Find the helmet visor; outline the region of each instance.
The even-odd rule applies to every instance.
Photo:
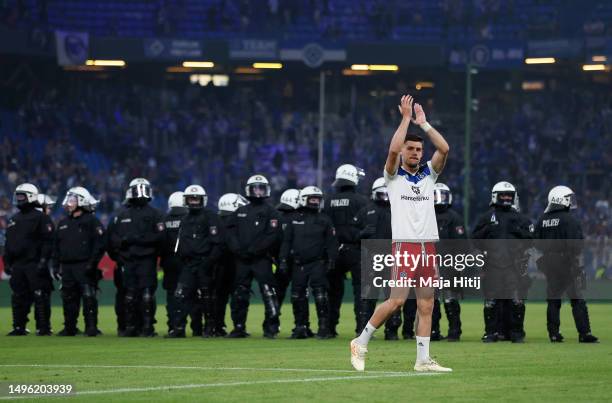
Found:
[[[449,205],[450,203],[450,192],[446,190],[435,189],[434,194],[434,204],[437,205]]]
[[[16,192],[13,196],[13,204],[18,206],[21,205],[28,203],[28,197],[26,193],[24,192]]]
[[[268,185],[259,183],[257,184],[252,184],[248,186],[249,193],[249,197],[260,198],[264,198],[269,196],[269,190]]]

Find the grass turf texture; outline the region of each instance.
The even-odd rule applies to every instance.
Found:
[[[612,364],[612,303],[594,303],[589,306],[594,333],[603,340],[597,345],[578,345],[569,302],[562,307],[562,332],[567,340],[562,344],[550,344],[545,329],[545,303],[528,303],[526,319],[527,343],[520,345],[508,343],[484,344],[479,341],[482,331],[482,305],[476,301],[462,304],[463,336],[461,343],[436,342],[431,345],[432,354],[444,365],[454,368],[453,374],[418,376],[412,370],[415,353],[414,341],[385,342],[381,330],[371,343],[365,373],[351,372],[348,343],[353,335],[352,305],[344,303],[339,338],[332,340],[288,340],[292,317],[289,305],[285,305],[281,337],[276,340],[262,339],[261,325],[263,305],[252,305],[248,325],[252,337],[238,340],[189,338],[177,340],[116,337],[112,306],[102,306],[100,312],[100,326],[106,335],[97,338],[73,337],[6,337],[11,319],[9,308],[0,308],[0,383],[73,383],[78,393],[101,392],[72,397],[70,401],[92,400],[105,401],[280,401],[422,401],[610,401]],[[53,327],[56,332],[61,329],[61,307],[53,307]],[[165,333],[165,308],[158,309],[158,332]]]

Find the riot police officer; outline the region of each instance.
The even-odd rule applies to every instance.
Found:
[[[98,269],[98,264],[104,254],[105,240],[104,228],[99,220],[90,211],[91,194],[84,187],[73,187],[67,192],[62,204],[68,215],[59,222],[55,233],[53,257],[53,269],[54,277],[61,278],[64,316],[64,329],[57,334],[61,336],[73,336],[77,334],[77,322],[81,299],[83,300],[83,314],[85,325],[85,335],[94,337],[98,335],[97,323],[98,319],[98,303],[96,293],[97,289],[98,277],[101,273]]]
[[[293,263],[291,297],[295,321],[295,327],[291,338],[301,339],[309,337],[308,326],[308,287],[312,288],[318,319],[318,327],[317,338],[324,339],[331,337],[329,325],[329,309],[327,272],[334,267],[337,256],[337,242],[333,225],[330,219],[324,213],[320,213],[324,194],[315,186],[307,186],[299,192],[299,210],[291,222],[286,225],[281,249],[279,269],[281,273],[286,273],[289,269],[288,261],[291,256]]]
[[[214,303],[213,276],[214,264],[220,256],[222,239],[221,234],[222,226],[218,216],[206,208],[208,198],[204,188],[198,185],[189,185],[184,192],[184,204],[188,209],[189,213],[181,219],[179,232],[175,248],[176,252],[181,259],[182,267],[175,293],[176,307],[173,328],[169,333],[169,337],[185,337],[185,327],[187,315],[191,312],[194,304],[200,305],[205,318],[206,326],[203,330],[202,337],[210,337],[214,335],[214,322],[213,317]]]
[[[356,193],[356,188],[364,172],[351,164],[344,164],[337,169],[333,185],[337,191],[329,197],[329,203],[325,204],[324,213],[330,217],[335,227],[339,244],[339,252],[335,267],[328,275],[329,285],[330,315],[330,330],[333,336],[337,336],[336,327],[339,321],[341,304],[344,293],[344,284],[346,272],[350,272],[352,277],[354,300],[354,312],[356,320],[356,333],[360,332],[365,326],[369,317],[367,317],[367,303],[362,303],[360,290],[361,284],[360,251],[359,230],[355,219],[357,214],[369,202],[365,196]]]
[[[109,222],[106,233],[106,250],[109,256],[116,264],[113,274],[113,280],[116,290],[115,294],[114,307],[117,323],[117,333],[120,337],[125,336],[126,326],[126,310],[125,306],[126,292],[123,275],[125,265],[123,261],[119,250],[120,244],[115,244],[112,242],[113,236],[117,229],[115,217],[126,213],[125,211],[128,207],[129,203],[128,198],[131,190],[127,189],[122,206],[115,216]],[[137,325],[136,333],[140,333],[141,325]]]
[[[38,203],[37,209],[42,212],[49,216],[51,215],[53,207],[54,207],[56,203],[56,199],[46,194],[40,193],[39,192],[37,199],[37,205]]]
[[[564,293],[570,298],[575,325],[579,335],[579,343],[598,343],[598,338],[592,335],[587,305],[582,295],[582,289],[585,276],[584,271],[579,262],[582,251],[582,245],[583,235],[580,223],[571,210],[577,207],[575,193],[567,186],[556,186],[548,193],[548,205],[543,214],[538,220],[536,228],[536,238],[541,239],[537,246],[544,254],[538,261],[538,267],[546,275],[547,283],[547,328],[549,336],[551,342],[562,342],[564,338],[559,332],[561,303]]]
[[[52,282],[49,270],[49,261],[52,251],[53,224],[48,216],[36,209],[38,192],[37,187],[29,183],[18,185],[14,193],[13,202],[20,211],[10,219],[7,225],[5,248],[3,257],[6,274],[10,275],[10,286],[12,291],[11,302],[13,317],[13,330],[7,335],[14,336],[27,335],[26,326],[31,304],[34,303],[34,313],[37,329],[36,334],[40,336],[51,335],[50,312],[50,298],[52,287]]]
[[[164,225],[162,213],[148,204],[152,198],[152,193],[149,181],[143,178],[135,178],[130,183],[129,188],[127,209],[122,209],[114,220],[114,229],[111,235],[112,246],[119,251],[120,260],[123,265],[123,278],[126,290],[125,303],[126,326],[125,337],[138,337],[139,315],[142,320],[142,336],[151,337],[156,335],[154,328],[156,307],[155,294],[157,283],[157,260],[164,237]]]
[[[367,206],[361,209],[357,215],[356,223],[360,229],[359,236],[360,239],[371,239],[392,240],[391,223],[391,216],[390,203],[384,178],[382,177],[375,180],[372,186],[371,199]],[[401,317],[401,311],[397,310],[385,323],[385,340],[398,340],[397,332],[402,322]],[[363,300],[364,308],[360,313],[365,316],[359,321],[367,321],[371,316],[375,310],[376,300],[373,299]],[[406,303],[410,303],[409,299]]]
[[[234,323],[234,328],[228,337],[236,338],[247,337],[246,326],[246,321],[250,298],[250,287],[253,277],[258,281],[265,308],[265,317],[263,325],[264,337],[273,338],[279,333],[278,320],[279,313],[277,296],[275,290],[276,282],[272,270],[273,257],[277,254],[282,240],[282,231],[280,223],[280,217],[275,209],[267,203],[266,199],[270,197],[270,186],[268,180],[262,175],[253,175],[248,179],[245,190],[245,195],[250,203],[237,209],[228,227],[229,245],[236,257],[236,272],[235,289],[233,293],[231,304],[232,319]]]
[[[164,218],[165,232],[165,237],[162,249],[162,255],[160,261],[160,265],[164,272],[162,286],[166,292],[166,305],[168,333],[170,333],[173,327],[174,320],[174,313],[176,310],[176,301],[174,297],[181,268],[181,263],[180,259],[175,252],[175,248],[179,232],[181,219],[187,214],[187,209],[184,205],[183,192],[178,191],[171,194],[168,200],[168,212]],[[199,334],[201,337],[201,328]]]
[[[515,187],[510,182],[499,182],[493,187],[490,205],[491,209],[478,218],[473,234],[475,245],[480,249],[486,252],[485,270],[483,276],[483,288],[485,299],[484,309],[485,333],[482,338],[483,342],[496,342],[498,338],[498,325],[499,313],[496,307],[505,300],[509,302],[510,318],[510,338],[513,343],[523,343],[525,338],[524,325],[525,309],[523,283],[526,277],[526,270],[525,251],[532,244],[528,241],[533,238],[533,226],[527,217],[518,212],[513,208],[517,193]]]
[[[438,247],[438,253],[442,255],[449,254],[455,254],[465,252],[468,248],[468,244],[459,244],[456,240],[467,240],[467,235],[463,223],[462,217],[455,211],[451,208],[453,198],[449,187],[446,184],[438,182],[434,187],[434,204],[440,240]],[[462,298],[462,290],[458,288],[451,288],[442,290],[444,305],[444,309],[449,324],[448,329],[447,340],[452,342],[460,340],[461,333],[460,306],[459,300]],[[441,339],[440,328],[439,322],[441,317],[439,300],[436,297],[433,317],[438,319],[432,323],[432,340]],[[444,278],[451,279],[462,274],[451,267],[441,267],[442,275]],[[452,242],[445,242],[448,240]]]
[[[280,215],[281,225],[284,235],[286,228],[298,214],[297,210],[299,207],[299,190],[295,189],[287,189],[281,194],[280,202],[276,207]],[[287,289],[291,280],[292,266],[293,268],[291,256],[287,259],[287,269],[282,271],[277,268],[274,274],[277,282],[276,292],[277,292],[279,307],[279,316],[284,301]],[[314,335],[310,330],[310,334]]]
[[[215,336],[222,337],[227,336],[226,325],[225,321],[226,309],[230,295],[233,291],[235,279],[235,258],[228,245],[228,237],[224,236],[223,242],[221,246],[221,257],[215,265],[214,282],[215,296],[214,300],[215,306],[214,312],[215,328]],[[234,193],[226,193],[218,200],[218,212],[221,223],[224,229],[221,234],[227,234],[227,229],[232,217],[238,208],[248,204],[248,200],[241,195]]]

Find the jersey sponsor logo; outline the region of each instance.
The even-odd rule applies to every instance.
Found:
[[[418,202],[431,200],[429,196],[415,196],[401,195],[401,200],[408,201],[414,201]]]
[[[367,215],[371,215],[376,213],[376,210],[371,210],[367,212]]]
[[[68,225],[66,224],[59,226],[58,230],[59,228],[59,230],[63,230],[68,228]]]
[[[218,231],[216,226],[211,226],[210,229],[210,234],[214,236],[215,235],[217,235]]]
[[[271,219],[270,222],[270,226],[273,228],[277,228],[278,226],[278,220],[276,219]]]
[[[247,214],[245,213],[241,213],[237,214],[237,216],[238,217],[242,218],[247,217]]]
[[[304,223],[304,221],[300,221],[294,220],[293,219],[292,224],[301,225],[305,224]]]
[[[128,223],[132,222],[131,218],[126,218],[124,219],[123,219],[119,222],[124,223]]]
[[[345,198],[343,199],[332,199],[330,202],[330,207],[344,207],[349,206],[350,202],[350,200]]]

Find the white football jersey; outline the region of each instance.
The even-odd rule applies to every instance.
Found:
[[[395,175],[389,175],[384,169],[384,176],[391,207],[392,236],[394,241],[407,241],[414,242],[435,241],[439,240],[438,229],[434,205],[433,189],[438,177],[429,160],[425,165],[421,166],[415,175],[411,174],[399,166]]]

